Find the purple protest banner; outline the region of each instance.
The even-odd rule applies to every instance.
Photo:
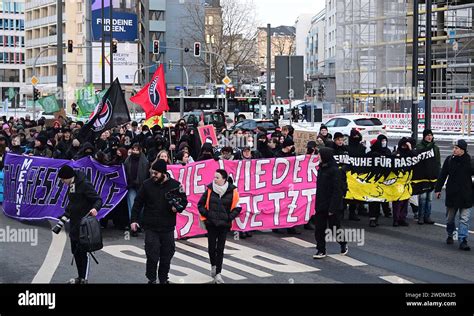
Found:
[[[58,170],[65,164],[69,164],[76,170],[83,172],[93,185],[103,200],[103,205],[97,217],[101,219],[113,210],[127,194],[127,185],[125,171],[123,166],[104,166],[89,157],[74,161],[7,154],[4,165],[4,197],[3,208],[5,215],[15,219],[24,220],[56,219],[63,214],[68,201],[66,196],[67,187],[62,184],[57,177]]]

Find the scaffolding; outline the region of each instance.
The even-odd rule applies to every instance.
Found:
[[[413,20],[413,0],[337,0],[337,41],[336,70],[337,96],[345,111],[353,112],[372,111],[389,111],[393,112],[408,111],[412,98],[423,98],[425,93],[423,89],[424,85],[426,30],[426,9],[425,0],[419,0],[418,29],[418,90],[414,92],[412,88]],[[432,11],[432,57],[431,64],[432,87],[430,93],[433,100],[458,100],[474,94],[474,4],[472,0],[433,0]]]

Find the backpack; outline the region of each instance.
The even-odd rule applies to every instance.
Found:
[[[86,216],[81,219],[79,230],[79,245],[83,251],[89,252],[93,252],[99,250],[103,248],[101,229],[99,222],[95,217],[91,216]]]

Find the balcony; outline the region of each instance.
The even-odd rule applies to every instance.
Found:
[[[43,26],[54,24],[57,24],[57,15],[53,15],[55,16],[49,16],[41,18],[28,21],[25,21],[25,28],[26,30],[38,27]],[[66,18],[63,14],[63,22],[66,22]]]
[[[56,55],[54,56],[48,56],[40,57],[37,62],[36,65],[39,66],[52,64],[56,64],[57,62],[57,57]],[[35,58],[29,58],[31,59],[26,59],[26,66],[31,67],[32,67],[34,62]],[[64,53],[63,58],[64,62],[66,60],[66,56]]]
[[[32,39],[30,40],[26,40],[26,48],[31,48],[41,46],[56,45],[57,43],[57,36],[55,35],[51,36]],[[66,34],[63,34],[63,39],[67,38],[66,37]]]
[[[57,1],[55,0],[37,0],[33,1],[27,2],[25,4],[25,10],[28,10],[43,6],[52,4],[56,4]]]

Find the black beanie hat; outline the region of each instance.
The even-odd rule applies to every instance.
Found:
[[[461,139],[457,141],[455,145],[456,146],[465,151],[466,152],[467,152],[467,148],[468,146],[466,141],[462,139]]]
[[[161,159],[158,160],[158,161],[153,164],[152,169],[155,171],[162,173],[166,173],[167,171],[167,165],[165,161]]]
[[[320,131],[324,129],[327,130],[329,129],[325,126],[327,125],[322,124],[320,127]]]
[[[74,170],[71,166],[67,165],[63,165],[60,169],[58,173],[58,178],[63,179],[70,179],[76,176],[76,174]]]
[[[425,129],[423,132],[423,138],[424,138],[428,135],[433,135],[433,133],[431,129]]]

